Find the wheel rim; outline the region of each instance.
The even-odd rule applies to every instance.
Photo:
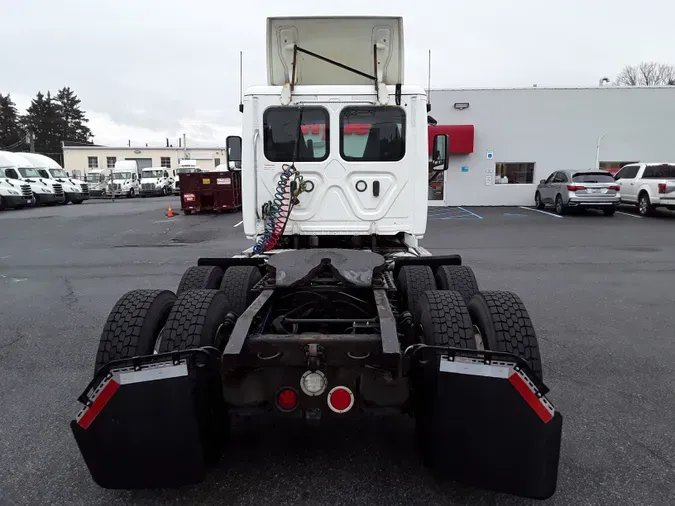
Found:
[[[540,196],[538,192],[535,196],[535,204],[538,208],[540,205]]]
[[[641,214],[645,214],[647,212],[647,208],[648,206],[647,201],[645,197],[642,197],[640,200],[640,212]]]
[[[562,210],[562,200],[559,196],[556,200],[556,210],[559,214]]]

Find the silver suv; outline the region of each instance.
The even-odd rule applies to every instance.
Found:
[[[540,181],[535,194],[535,204],[538,209],[543,209],[547,206],[554,206],[558,214],[564,214],[571,208],[591,208],[602,209],[605,215],[610,216],[614,214],[620,202],[620,187],[609,172],[593,170],[585,171],[564,170],[554,172],[545,180]]]

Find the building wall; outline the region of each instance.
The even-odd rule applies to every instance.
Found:
[[[580,89],[552,89],[540,88],[489,90],[474,89],[456,90],[431,90],[432,116],[441,124],[471,124],[475,126],[474,151],[468,155],[450,155],[450,169],[445,174],[445,205],[531,205],[533,201],[536,184],[557,169],[590,169],[595,167],[597,138],[603,134],[599,159],[606,162],[675,161],[675,87],[651,88],[607,87]],[[533,184],[495,184],[495,165],[503,162],[535,162]],[[467,109],[457,110],[454,103],[470,103]],[[486,185],[486,176],[492,176],[493,185]],[[493,151],[493,160],[488,160],[487,153]]]
[[[98,147],[63,147],[64,167],[68,172],[79,171],[84,175],[90,170],[89,163],[89,157],[97,157],[99,168],[106,168],[108,157],[115,157],[117,161],[128,159],[152,159],[152,166],[161,166],[161,157],[168,157],[172,168],[176,168],[180,159],[186,158],[184,149],[171,148],[120,148]],[[226,148],[216,148],[188,149],[189,157],[196,160],[203,168],[215,168],[218,158],[222,164],[226,157]]]

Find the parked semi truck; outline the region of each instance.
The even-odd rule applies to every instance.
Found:
[[[112,170],[112,189],[114,197],[125,196],[129,198],[135,197],[140,194],[141,185],[140,187],[141,171],[136,160],[118,160],[115,164]]]
[[[140,289],[127,292],[114,305],[102,332],[92,378],[79,399],[83,406],[70,425],[91,475],[100,486],[112,488],[162,488],[196,483],[228,450],[228,428],[234,416],[262,414],[300,423],[338,422],[361,413],[412,416],[416,427],[407,437],[416,439],[424,462],[439,477],[522,496],[546,498],[555,493],[563,419],[549,399],[536,332],[522,299],[513,291],[480,289],[472,269],[457,255],[433,255],[419,244],[427,228],[428,149],[427,96],[423,87],[404,83],[403,24],[399,17],[267,18],[267,83],[244,92],[241,166],[244,232],[252,246],[232,257],[199,258],[184,274],[176,290]],[[436,134],[432,141],[432,168],[448,170],[448,135]],[[358,122],[371,125],[365,142],[348,146],[340,139],[346,125]],[[304,139],[303,124],[330,124],[328,143],[317,145]]]
[[[19,184],[28,184],[31,190],[33,203],[34,206],[43,205],[53,205],[65,202],[65,195],[62,184],[49,179],[44,179],[29,161],[20,154],[11,152],[2,151],[0,154],[0,167],[4,168],[5,177],[19,182]]]
[[[72,202],[74,204],[80,204],[89,199],[89,192],[87,183],[70,177],[63,168],[53,159],[44,155],[33,153],[21,153],[22,156],[32,163],[34,167],[42,178],[61,184],[65,194],[65,198],[64,203]]]
[[[174,183],[178,176],[176,169],[160,167],[150,167],[142,169],[140,187],[140,193],[142,197],[162,195],[166,196],[173,193]]]
[[[92,198],[103,197],[108,197],[110,192],[112,168],[101,168],[99,169],[93,169],[88,172],[86,176],[86,181],[88,185],[89,193]]]
[[[33,205],[33,196],[31,188],[29,184],[21,182],[13,178],[8,177],[4,170],[15,170],[10,167],[2,167],[3,160],[0,154],[0,210],[11,208],[18,209]]]

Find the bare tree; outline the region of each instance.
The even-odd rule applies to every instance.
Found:
[[[654,62],[642,62],[636,66],[628,65],[619,73],[614,84],[628,86],[647,86],[670,85],[675,85],[675,65],[665,64]]]

